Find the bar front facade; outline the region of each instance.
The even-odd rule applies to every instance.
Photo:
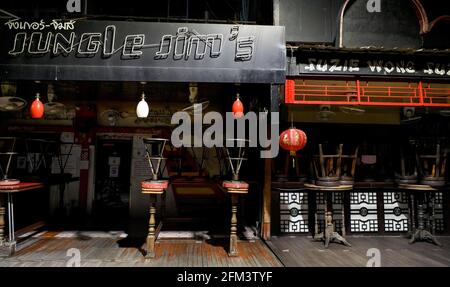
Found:
[[[81,251],[81,266],[449,266],[450,250],[449,190],[450,114],[450,69],[449,6],[405,0],[384,2],[381,10],[362,1],[305,1],[283,0],[259,1],[229,1],[228,8],[219,3],[191,6],[187,3],[182,17],[172,15],[182,10],[179,5],[161,2],[151,16],[138,7],[125,10],[96,4],[74,14],[46,9],[11,9],[1,21],[0,70],[1,89],[0,104],[0,266],[67,266],[65,256],[72,247]],[[381,252],[381,261],[370,260],[370,252]]]

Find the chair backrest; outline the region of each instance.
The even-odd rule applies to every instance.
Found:
[[[145,147],[146,153],[146,157],[148,161],[150,167],[153,180],[157,180],[160,172],[161,164],[164,159],[163,154],[165,146],[168,140],[161,138],[143,138],[143,142]]]
[[[247,160],[246,155],[246,149],[249,145],[250,141],[246,139],[226,139],[225,143],[226,157],[227,157],[232,174],[232,179],[238,182],[239,178],[239,172],[243,161]]]
[[[401,179],[417,178],[418,172],[418,156],[415,142],[410,142],[401,145],[399,152],[400,158],[400,162],[399,169],[397,173],[397,177]]]
[[[332,154],[324,154],[323,144],[318,144],[319,151],[319,155],[315,155],[313,160],[315,173],[317,178],[339,178],[341,175],[342,153],[343,149],[343,144],[338,145],[336,153]]]
[[[447,157],[447,150],[441,148],[441,145],[438,143],[433,145],[434,151],[428,150],[421,151],[421,152],[418,156],[418,163],[419,173],[423,179],[424,178],[431,180],[436,180],[444,178],[445,174],[445,169]]]
[[[58,142],[50,140],[43,139],[37,138],[25,138],[24,141],[25,150],[28,163],[30,167],[30,173],[34,175],[40,174],[41,175],[48,175],[51,169],[51,165],[52,157],[57,154],[57,146]]]
[[[354,178],[355,176],[356,164],[358,156],[359,147],[357,145],[355,149],[354,149],[353,153],[350,153],[350,149],[348,154],[344,154],[342,155],[341,166],[341,176],[343,177]]]
[[[8,179],[8,176],[11,163],[13,156],[17,154],[15,151],[16,138],[12,137],[0,137],[0,175],[1,179],[5,180]]]

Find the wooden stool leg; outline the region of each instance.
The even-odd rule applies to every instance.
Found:
[[[161,194],[161,217],[162,219],[165,215],[166,209],[166,190],[165,192]]]
[[[231,224],[230,237],[229,256],[238,256],[237,247],[237,209],[238,195],[236,194],[231,194],[231,206],[232,204],[231,213]]]
[[[317,235],[319,231],[318,224],[318,213],[316,209],[315,211],[315,215],[314,213],[315,219],[314,234],[315,235]]]
[[[151,194],[150,197],[150,210],[149,227],[148,234],[146,242],[147,246],[147,249],[146,258],[154,258],[155,256],[155,238],[156,240],[155,233],[155,224],[156,204],[156,195]]]
[[[430,196],[429,200],[430,206],[430,211],[429,218],[430,230],[432,235],[435,235],[435,198],[435,194],[436,193],[432,192],[428,195]]]
[[[342,208],[341,212],[342,216],[342,226],[341,233],[344,238],[346,235],[346,226],[345,209],[345,202],[344,198],[345,194],[343,192],[342,195]]]
[[[5,225],[5,215],[6,209],[5,211],[4,203],[3,199],[4,199],[3,195],[0,195],[0,246],[2,246],[4,242],[4,231]]]
[[[324,234],[325,244],[325,248],[327,248],[331,240],[334,231],[333,218],[332,213],[332,209],[330,209],[329,204],[332,204],[331,195],[331,193],[326,193],[325,196],[325,209],[324,216],[325,216],[324,220],[325,226]]]

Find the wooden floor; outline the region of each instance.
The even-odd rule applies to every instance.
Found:
[[[202,240],[182,239],[162,239],[157,244],[156,259],[145,260],[139,246],[142,246],[142,242],[134,242],[127,239],[125,234],[118,232],[109,233],[105,232],[64,232],[60,233],[52,232],[47,232],[26,240],[26,244],[13,257],[5,258],[0,258],[0,267],[60,267],[68,266],[71,247],[79,250],[81,255],[80,266],[87,266],[116,267],[125,266],[186,267],[277,267],[282,265],[262,240],[238,241],[239,257],[229,257],[226,252],[227,238]]]
[[[373,253],[367,254],[369,249],[376,248],[380,251],[381,267],[407,267],[450,266],[450,237],[438,237],[438,239],[443,245],[443,247],[424,242],[409,244],[407,238],[399,236],[384,237],[379,236],[363,237],[347,236],[347,240],[353,245],[349,247],[335,243],[331,243],[328,249],[325,249],[322,242],[313,242],[311,237],[303,236],[284,236],[280,237],[273,237],[267,243],[285,266],[290,267],[365,267],[369,259],[373,258]]]

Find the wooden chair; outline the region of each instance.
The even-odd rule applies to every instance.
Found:
[[[341,170],[342,156],[343,144],[338,145],[337,154],[324,154],[323,149],[323,145],[319,143],[319,155],[315,155],[313,161],[315,173],[315,184],[318,186],[340,186]]]
[[[434,187],[440,187],[445,185],[445,172],[447,156],[447,150],[442,150],[440,144],[435,144],[435,153],[430,155],[431,154],[418,154],[418,163],[419,173],[421,178],[420,183],[426,185]]]
[[[396,182],[399,184],[414,184],[418,182],[417,158],[418,156],[415,147],[414,143],[410,143],[400,147],[400,161],[399,172],[396,172],[395,177],[396,175]]]
[[[341,165],[341,169],[340,184],[343,185],[353,185],[354,183],[355,173],[359,147],[356,147],[354,153],[352,154],[342,155]]]
[[[155,243],[160,231],[162,227],[162,219],[155,229],[156,223],[156,218],[155,220],[157,196],[161,194],[162,208],[162,213],[164,213],[165,197],[165,190],[168,188],[169,182],[168,180],[159,180],[162,162],[164,159],[163,154],[167,139],[155,138],[143,138],[143,142],[146,150],[146,157],[148,161],[152,176],[152,178],[141,182],[141,189],[142,193],[150,195],[150,209],[149,228],[146,243],[147,247],[146,258],[155,258]]]

